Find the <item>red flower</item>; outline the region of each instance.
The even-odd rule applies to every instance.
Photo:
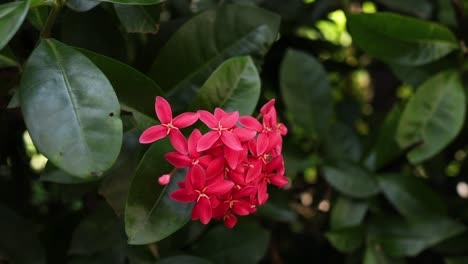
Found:
[[[145,144],[154,142],[163,138],[169,135],[171,142],[176,149],[181,152],[187,152],[186,139],[179,130],[180,128],[184,128],[189,126],[195,123],[198,119],[198,114],[191,112],[182,113],[173,119],[172,116],[172,110],[168,102],[163,98],[157,95],[155,103],[155,111],[158,118],[161,123],[161,125],[152,126],[144,131],[140,137],[139,142]]]

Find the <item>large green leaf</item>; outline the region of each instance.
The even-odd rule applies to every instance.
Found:
[[[114,8],[118,17],[126,31],[130,33],[151,33],[156,34],[159,30],[159,18],[161,10],[161,6],[159,5],[146,6],[138,5],[134,5],[114,4]]]
[[[387,254],[394,257],[411,256],[415,256],[424,250],[437,244],[447,239],[462,233],[466,228],[462,225],[449,219],[444,218],[434,221],[427,219],[421,219],[417,221],[407,222],[402,219],[382,216],[371,220],[369,227],[369,235],[368,240],[378,243],[383,251]]]
[[[377,182],[371,173],[365,170],[365,169],[354,163],[344,161],[340,161],[333,164],[326,165],[323,169],[324,178],[334,188],[343,193],[352,197],[361,198],[371,197],[379,192],[379,187]]]
[[[352,227],[348,227],[341,229],[330,231],[325,234],[325,236],[332,245],[339,251],[343,253],[350,253],[356,250],[362,245],[364,238],[365,229],[361,226],[354,226]]]
[[[44,249],[40,243],[35,230],[34,225],[8,208],[0,204],[0,230],[1,234],[0,239],[0,258],[7,263],[24,264],[46,264],[46,257]]]
[[[348,21],[349,29],[353,39],[358,46],[373,56],[386,62],[407,65],[421,65],[439,59],[459,47],[456,38],[450,30],[441,25],[426,21],[391,13],[382,12],[373,14],[348,14]]]
[[[465,117],[466,107],[466,102],[465,95],[459,75],[455,72],[447,71],[438,74],[425,82],[417,91],[408,103],[402,115],[397,130],[396,139],[401,148],[406,148],[418,145],[408,153],[408,159],[413,163],[419,163],[435,155],[451,142],[455,138],[462,128]]]
[[[14,55],[10,48],[8,46],[0,50],[0,69],[3,68],[12,67],[16,67],[18,64]]]
[[[156,83],[148,77],[130,66],[106,56],[82,49],[76,49],[86,56],[104,73],[111,83],[118,97],[120,102],[148,116],[155,116],[154,103],[155,97],[164,95],[162,91]]]
[[[363,264],[402,264],[406,263],[404,259],[402,258],[393,258],[386,255],[384,253],[379,245],[373,244],[369,244],[366,248],[363,259]]]
[[[90,10],[100,4],[100,2],[96,0],[68,0],[66,3],[67,6],[73,10],[79,12],[85,12]]]
[[[30,2],[30,0],[25,0],[23,1],[12,2],[0,5],[0,50],[3,49],[10,40],[18,30],[22,24],[27,14]]]
[[[275,39],[279,25],[279,16],[265,10],[251,6],[224,5],[218,8],[205,11],[191,19],[180,28],[169,40],[160,52],[150,71],[150,75],[164,90],[169,91],[170,101],[180,103],[180,107],[190,103],[199,87],[203,84],[212,71],[226,59],[231,57],[250,54],[256,59],[263,56]],[[185,109],[177,109],[181,111]]]
[[[334,160],[345,159],[357,162],[360,160],[362,153],[362,145],[359,138],[352,128],[340,122],[335,122],[330,128],[325,138],[324,144],[326,153],[328,158]]]
[[[332,230],[336,230],[348,227],[356,226],[360,224],[363,220],[366,214],[368,208],[368,204],[363,201],[354,200],[341,196],[337,198],[331,211],[330,226]]]
[[[78,184],[96,181],[100,178],[87,175],[89,176],[85,177],[77,177],[70,174],[60,169],[55,166],[50,162],[47,162],[47,164],[44,170],[43,170],[39,179],[40,181],[53,182],[63,184]]]
[[[426,0],[414,0],[410,1],[404,0],[376,0],[376,2],[380,3],[390,8],[395,10],[405,12],[403,13],[413,14],[419,17],[428,19],[431,14],[433,9],[432,3],[430,1]]]
[[[218,67],[203,85],[198,92],[195,98],[191,108],[195,110],[200,109],[204,109],[212,112],[217,106],[227,111],[239,111],[241,115],[251,115],[255,109],[260,95],[261,81],[257,70],[251,58],[249,56],[232,58],[226,61]]]
[[[265,254],[270,240],[270,235],[267,231],[255,224],[246,222],[244,223],[240,223],[233,229],[229,229],[221,225],[215,227],[209,231],[199,240],[193,246],[193,252],[197,255],[202,256],[216,263],[234,264],[238,263],[249,264],[254,264],[259,262]]]
[[[159,241],[168,236],[176,231],[189,221],[192,207],[192,204],[185,204],[172,200],[168,195],[178,188],[177,182],[185,180],[186,170],[178,170],[171,178],[171,183],[165,187],[158,184],[158,177],[171,171],[171,165],[165,160],[164,155],[172,150],[169,139],[155,142],[145,154],[138,167],[130,186],[125,213],[126,232],[128,236],[130,244],[146,244]]]
[[[102,72],[88,59],[72,48],[52,39],[41,40],[38,47],[34,50],[25,67],[20,86],[20,97],[21,107],[27,127],[35,145],[52,163],[71,174],[79,177],[100,176],[113,164],[119,153],[122,140],[122,126],[119,103],[111,85]]]
[[[426,219],[436,216],[447,215],[447,209],[444,203],[440,198],[437,193],[430,189],[424,181],[415,177],[401,174],[382,174],[377,177],[381,189],[385,196],[402,215],[411,220]]]
[[[144,146],[139,143],[138,139],[141,133],[138,129],[132,129],[124,134],[122,148],[119,156],[116,162],[112,168],[106,172],[106,176],[103,180],[99,189],[99,193],[103,196],[109,204],[119,216],[124,214],[125,207],[130,187],[131,180],[136,170],[144,149]]]
[[[332,109],[332,102],[331,91],[326,72],[322,65],[313,57],[303,52],[291,49],[289,48],[281,65],[280,74],[280,86],[286,108],[292,116],[293,121],[306,129],[307,133],[312,133],[316,135],[324,135],[329,123]]]
[[[47,18],[49,13],[49,6],[39,6],[34,8],[30,8],[26,18],[37,30],[42,31],[46,23]]]

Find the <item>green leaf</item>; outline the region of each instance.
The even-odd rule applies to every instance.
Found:
[[[348,227],[356,226],[362,223],[368,209],[368,204],[363,201],[353,200],[343,196],[339,196],[335,202],[331,212],[330,224],[331,230],[337,230]]]
[[[444,203],[436,193],[428,187],[426,183],[421,179],[411,176],[399,174],[382,174],[377,177],[381,190],[385,196],[400,213],[408,219],[415,220],[432,218],[435,216],[447,215],[447,209]]]
[[[39,239],[38,239],[34,225],[8,208],[0,204],[0,231],[2,235],[0,237],[0,255],[6,263],[25,264],[46,264],[46,257],[44,249],[40,243]]]
[[[17,67],[18,65],[18,64],[14,55],[10,48],[7,46],[1,50],[0,51],[0,68]]]
[[[260,94],[261,83],[259,74],[252,60],[249,56],[232,58],[227,60],[217,68],[199,90],[195,98],[191,108],[195,110],[202,109],[213,111],[217,106],[227,111],[239,111],[241,115],[251,115],[257,105]]]
[[[77,48],[77,50],[87,57],[104,73],[111,83],[118,97],[120,102],[148,116],[155,116],[154,104],[155,97],[159,95],[162,96],[163,94],[162,90],[147,76],[128,65],[113,59],[109,57],[86,50]]]
[[[49,7],[47,6],[37,6],[39,7],[31,8],[27,15],[27,19],[36,29],[40,31],[44,28],[49,12]]]
[[[456,72],[449,71],[440,73],[428,80],[418,89],[416,93],[409,101],[401,117],[397,130],[396,139],[401,148],[406,148],[418,145],[407,154],[409,161],[414,164],[419,163],[435,155],[451,142],[455,138],[462,128],[465,117],[466,107],[466,100],[461,81],[459,76]]]
[[[350,162],[340,161],[333,164],[326,165],[323,169],[323,175],[325,179],[331,186],[344,194],[358,198],[364,198],[376,195],[379,191],[379,187],[373,175],[358,165]]]
[[[12,2],[0,5],[0,50],[4,48],[18,30],[22,24],[25,18],[29,8],[30,0]]]
[[[137,141],[141,133],[138,129],[132,129],[124,134],[122,148],[119,156],[113,167],[108,171],[107,171],[99,189],[99,193],[104,197],[109,204],[119,216],[124,214],[125,207],[130,187],[131,180],[136,170],[143,153],[144,146]]]
[[[289,49],[286,54],[281,64],[280,73],[280,86],[286,108],[292,116],[293,121],[305,129],[307,133],[312,133],[316,135],[323,136],[329,124],[332,108],[332,102],[331,91],[326,72],[322,65],[313,57],[303,52],[291,49]]]
[[[14,93],[7,106],[8,109],[16,108],[20,107],[19,90],[16,90]]]
[[[362,146],[359,138],[353,130],[353,129],[346,125],[339,122],[335,122],[330,128],[325,138],[325,151],[329,159],[335,160],[346,159],[352,161],[358,162],[360,160],[362,153]]]
[[[346,253],[351,253],[355,251],[362,245],[364,238],[364,233],[365,229],[361,226],[355,226],[351,227],[348,227],[341,229],[330,231],[325,234],[325,236],[328,240],[339,252]]]
[[[46,166],[39,179],[39,180],[43,181],[52,182],[63,184],[78,184],[96,181],[99,180],[99,179],[100,178],[91,176],[85,177],[77,177],[70,174],[54,166],[52,163],[48,162]]]
[[[421,219],[417,221],[407,222],[399,218],[386,217],[381,216],[372,220],[369,226],[369,235],[368,240],[376,242],[386,254],[396,257],[411,256],[416,256],[424,250],[437,244],[447,239],[462,233],[467,229],[464,226],[447,218],[441,218],[436,221],[432,219]]]
[[[379,245],[371,244],[366,247],[366,249],[364,255],[363,264],[402,264],[406,263],[404,259],[402,257],[401,259],[393,258],[386,256]]]
[[[297,215],[291,207],[289,203],[291,197],[288,196],[288,193],[283,190],[272,188],[268,190],[269,194],[269,198],[267,202],[258,208],[258,214],[274,221],[285,222],[293,222],[297,220]]]
[[[378,133],[377,139],[369,154],[367,155],[365,163],[367,167],[373,171],[375,171],[381,168],[385,165],[394,160],[402,154],[402,151],[396,142],[395,137],[400,119],[403,112],[403,108],[399,105],[395,105],[391,111],[387,115]]]
[[[119,103],[111,85],[102,72],[88,59],[72,48],[52,39],[42,40],[37,48],[32,53],[25,67],[20,86],[20,97],[21,107],[27,127],[35,145],[53,164],[76,177],[102,176],[103,172],[112,166],[119,153],[122,140],[122,126]]]
[[[105,2],[109,2],[117,4],[136,5],[152,5],[161,3],[167,1],[165,0],[99,0],[97,1]]]
[[[100,4],[100,1],[92,0],[68,0],[67,2],[66,0],[66,5],[71,9],[78,12],[85,12],[90,10]]]
[[[433,8],[432,3],[426,0],[415,0],[411,1],[403,0],[377,0],[376,2],[380,3],[392,9],[406,13],[415,15],[421,18],[429,18],[432,12]]]
[[[187,264],[209,264],[213,263],[205,259],[199,257],[184,255],[180,255],[178,256],[174,256],[166,258],[164,258],[156,262],[156,264],[178,264],[182,263]]]
[[[161,11],[161,6],[159,5],[146,6],[138,5],[134,5],[114,4],[114,8],[118,17],[125,29],[129,33],[151,33],[156,34],[159,30],[159,18]]]
[[[373,56],[388,63],[395,63],[405,65],[422,65],[438,59],[446,55],[452,51],[458,49],[458,44],[456,38],[450,30],[441,25],[426,21],[391,13],[380,12],[373,14],[349,14],[347,18],[350,32],[354,42],[361,48],[368,53]]]
[[[172,200],[168,195],[178,188],[177,182],[185,180],[186,170],[178,170],[171,178],[171,183],[165,187],[158,184],[158,177],[171,171],[172,167],[165,159],[163,155],[173,150],[167,137],[166,139],[153,143],[143,157],[138,167],[130,187],[125,213],[125,221],[129,244],[146,244],[159,241],[175,232],[190,220],[192,204],[185,204]]]
[[[210,230],[193,245],[193,252],[197,255],[202,256],[216,263],[235,264],[235,263],[252,264],[258,263],[266,253],[270,238],[269,232],[254,224],[246,222],[244,223],[240,223],[233,229],[229,229],[221,225],[219,225]]]
[[[166,91],[170,91],[169,96],[170,101],[180,106],[189,105],[198,89],[205,81],[215,68],[226,59],[231,57],[243,55],[252,55],[254,59],[260,58],[267,52],[269,47],[276,38],[280,17],[270,12],[253,6],[224,5],[216,9],[210,9],[194,17],[184,24],[169,40],[161,50],[150,71],[150,76]],[[180,112],[185,109],[176,109]]]

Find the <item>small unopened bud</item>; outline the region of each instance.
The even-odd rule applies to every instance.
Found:
[[[161,176],[158,179],[158,183],[161,185],[165,185],[169,184],[170,180],[170,174],[165,174]]]

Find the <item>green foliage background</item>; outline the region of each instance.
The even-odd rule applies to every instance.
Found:
[[[196,0],[35,0],[9,1],[0,0],[0,263],[123,263],[139,264],[160,263],[358,263],[373,264],[396,263],[468,263],[468,189],[466,97],[467,81],[468,1],[464,0]],[[190,221],[191,205],[177,203],[167,196],[185,174],[179,171],[169,186],[159,186],[157,177],[172,170],[162,155],[171,149],[167,139],[151,145],[140,145],[137,138],[145,128],[156,123],[154,112],[154,98],[159,95],[168,99],[177,113],[190,110],[222,108],[256,116],[259,106],[275,97],[280,118],[289,128],[283,151],[290,184],[283,189],[269,188],[270,200],[254,214],[240,219],[239,225],[230,231],[217,222],[205,225]]]

